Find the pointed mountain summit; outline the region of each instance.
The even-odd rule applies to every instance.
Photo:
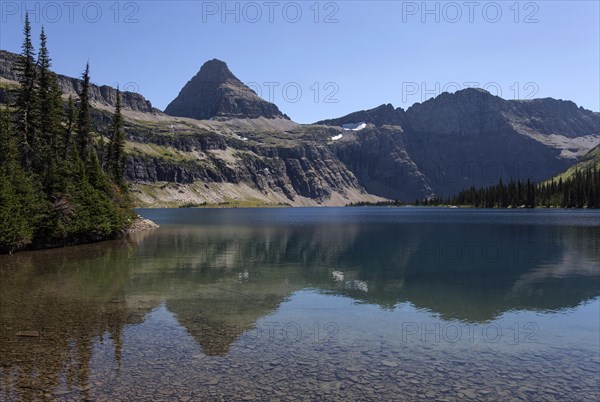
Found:
[[[205,63],[200,70],[183,88],[175,99],[165,108],[165,113],[174,116],[198,119],[209,119],[214,117],[237,118],[256,118],[260,117],[273,118],[289,118],[279,110],[277,106],[260,98],[254,91],[240,81],[229,69],[226,63],[217,59],[213,59]]]

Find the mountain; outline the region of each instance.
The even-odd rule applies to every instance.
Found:
[[[183,88],[175,99],[165,108],[165,113],[172,116],[187,117],[197,119],[209,119],[215,117],[257,118],[261,117],[272,118],[288,118],[281,113],[277,106],[258,97],[255,92],[236,78],[223,61],[214,59],[205,63],[200,70]]]
[[[600,116],[596,113],[578,107],[572,102],[548,98],[524,101],[503,99],[480,89],[466,89],[452,94],[446,93],[422,103],[418,103],[405,110],[385,105],[369,110],[354,113],[337,119],[322,121],[318,123],[338,126],[361,120],[378,133],[394,132],[401,138],[406,153],[425,177],[434,194],[446,196],[455,194],[457,190],[473,185],[477,187],[496,184],[499,180],[526,178],[541,181],[569,167],[600,141]],[[367,192],[373,190],[367,185]],[[384,170],[375,175],[385,174]]]
[[[468,89],[451,94],[445,93],[404,110],[388,104],[313,124],[303,125],[293,122],[274,105],[260,98],[236,78],[222,61],[212,60],[203,65],[199,73],[188,82],[164,113],[154,108],[141,94],[125,93],[123,111],[129,159],[125,170],[131,191],[139,206],[174,206],[204,204],[241,205],[343,205],[351,202],[396,199],[412,201],[435,195],[449,196],[473,185],[477,187],[496,184],[500,178],[504,180],[524,178],[543,181],[569,168],[600,142],[600,114],[578,107],[572,102],[548,98],[523,101],[501,99],[483,90]],[[114,108],[114,90],[105,86],[92,86],[94,128],[97,133],[106,133],[110,125]],[[0,103],[9,100],[18,84],[14,65],[19,56],[0,50]],[[64,92],[73,94],[79,87],[79,79],[59,76],[60,85]]]
[[[179,206],[205,203],[235,205],[341,205],[355,201],[376,201],[382,198],[367,193],[355,177],[327,146],[327,140],[342,129],[327,127],[305,127],[293,122],[283,115],[279,117],[238,118],[203,120],[170,116],[155,109],[140,112],[135,103],[124,103],[122,111],[125,122],[127,161],[126,174],[132,194],[139,206]],[[14,61],[20,56],[11,54],[10,61],[5,57],[0,59],[0,102],[13,99],[15,90],[18,86]],[[107,133],[112,121],[114,107],[109,98],[94,96],[92,100],[94,130],[98,133]],[[100,94],[100,87],[94,86],[91,91]],[[79,85],[79,80],[72,77],[73,86]],[[142,99],[140,94],[131,94]],[[63,88],[70,92],[69,86]]]
[[[17,64],[20,57],[19,55],[2,50],[0,50],[0,102],[6,102],[6,91],[2,88],[18,81]],[[116,100],[116,90],[112,87],[105,85],[100,86],[91,84],[90,89],[90,99],[98,108],[110,110],[114,108]],[[161,112],[152,106],[151,102],[147,100],[141,95],[133,92],[123,91],[121,94],[121,101],[123,106],[134,111],[145,113]],[[60,89],[66,95],[73,95],[74,99],[81,88],[81,80],[79,79],[58,74],[57,76]]]
[[[406,126],[407,121],[405,111],[400,108],[396,109],[390,104],[386,104],[369,110],[364,110],[352,113],[341,118],[324,120],[315,124],[320,124],[334,126],[342,126],[345,124],[350,124],[353,122],[369,122],[377,126],[387,125]]]

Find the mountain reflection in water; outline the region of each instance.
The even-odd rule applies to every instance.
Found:
[[[134,338],[153,346],[145,364],[152,368],[158,354],[194,355],[194,344],[205,357],[233,358],[232,348],[255,342],[254,354],[268,354],[270,319],[277,320],[297,337],[339,332],[337,342],[354,344],[361,320],[369,321],[363,309],[368,306],[370,314],[380,314],[379,329],[360,335],[372,342],[377,335],[389,342],[406,335],[398,322],[385,321],[386,314],[406,314],[418,319],[478,326],[499,322],[505,314],[524,313],[553,317],[599,300],[600,229],[593,213],[550,211],[539,213],[517,211],[472,211],[343,208],[339,209],[227,210],[146,210],[141,213],[161,224],[160,230],[133,235],[128,239],[69,248],[0,256],[0,354],[2,358],[0,400],[68,395],[85,398],[102,388],[89,379],[92,372],[104,370],[116,378]],[[305,318],[313,326],[311,313],[328,308],[320,329],[297,323]],[[543,333],[551,346],[560,347],[559,335]],[[181,341],[166,346],[158,340],[170,336]],[[319,300],[319,307],[305,308],[311,300]],[[323,343],[321,353],[328,354],[328,343]],[[303,348],[289,343],[281,348]],[[436,345],[438,351],[446,353],[445,346]],[[157,364],[163,373],[171,368]]]

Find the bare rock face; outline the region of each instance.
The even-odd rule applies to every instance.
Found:
[[[521,101],[512,101],[508,102],[509,107],[505,114],[515,128],[525,128],[544,135],[562,135],[571,138],[575,138],[592,134],[600,134],[600,114],[577,106],[573,101],[558,100],[551,98],[544,98]]]
[[[210,133],[200,136],[187,136],[178,139],[166,136],[153,138],[154,143],[179,149],[190,150],[206,156],[201,160],[184,162],[151,157],[130,156],[126,168],[126,178],[132,181],[145,183],[162,182],[189,184],[196,182],[246,184],[261,191],[272,190],[283,195],[292,202],[297,196],[324,202],[335,192],[343,195],[349,190],[362,191],[363,187],[358,182],[356,178],[336,156],[333,150],[325,145],[316,143],[296,144],[287,144],[276,148],[260,147],[216,134]],[[215,155],[219,152],[232,148],[239,151],[235,158],[227,163]],[[132,128],[128,127],[128,135],[134,140]]]
[[[245,85],[233,75],[225,63],[216,58],[205,63],[200,70],[183,88],[175,99],[165,108],[165,113],[173,116],[194,118],[202,120],[215,117],[234,118],[256,118],[260,117],[273,118],[287,118],[275,105],[264,100],[257,96],[255,92]]]
[[[507,101],[495,96],[484,90],[478,89],[466,89],[453,94],[443,93],[437,97],[422,103],[418,103],[407,109],[406,113],[408,126],[410,131],[417,132],[435,133],[439,135],[478,135],[488,132],[497,131],[508,127],[509,123],[502,113]]]
[[[122,107],[138,112],[151,113],[158,112],[158,109],[153,108],[151,102],[147,100],[140,94],[127,91],[121,92],[121,99]],[[116,104],[116,89],[105,85],[99,86],[91,84],[90,89],[90,98],[92,102],[96,102],[113,108]],[[81,90],[82,81],[78,79],[59,75],[58,78],[59,82],[59,86],[64,93],[69,94],[78,94]]]
[[[368,193],[391,199],[398,199],[406,201],[424,198],[433,194],[428,179],[419,169],[417,165],[407,151],[404,134],[399,126],[388,126],[384,127],[366,128],[355,135],[355,141],[345,141],[333,144],[336,155],[355,176]]]
[[[6,51],[0,49],[0,77],[8,80],[15,81],[19,81],[18,71],[16,68],[20,56],[16,54]]]

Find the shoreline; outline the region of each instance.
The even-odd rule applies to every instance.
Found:
[[[266,205],[244,206],[233,205],[211,204],[204,205],[179,207],[147,206],[134,206],[135,210],[171,209],[175,210],[182,209],[288,209],[292,209],[313,208],[317,209],[326,208],[361,208],[365,207],[372,208],[428,208],[451,209],[520,209],[525,209],[529,210],[536,209],[558,209],[581,210],[598,210],[599,208],[580,207],[582,208],[554,206],[544,206],[528,207],[522,206],[510,207],[479,207],[468,205],[425,205],[403,204],[399,205],[387,204],[375,204],[355,205],[351,204],[341,205],[311,205],[305,206],[283,205]]]
[[[105,241],[116,240],[122,239],[132,234],[158,229],[160,226],[149,219],[144,218],[138,215],[128,227],[106,237],[95,237],[94,235],[90,235],[76,239],[65,239],[36,243],[31,243],[19,248],[11,250],[0,250],[0,255],[10,255],[23,252],[54,249],[59,248],[70,247],[87,244],[97,243]]]
[[[131,234],[137,233],[145,231],[158,229],[160,226],[151,220],[138,215],[137,217],[128,229],[124,230],[119,238],[125,237]]]

